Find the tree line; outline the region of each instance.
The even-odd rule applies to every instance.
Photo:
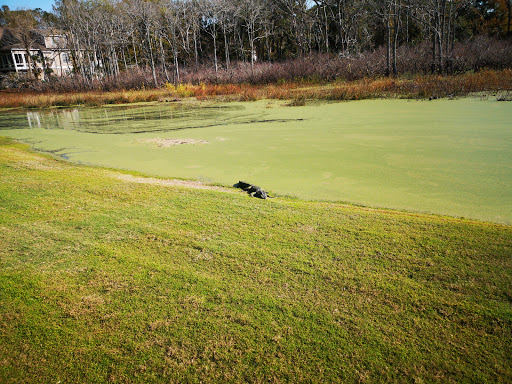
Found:
[[[350,58],[379,49],[385,57],[384,74],[390,75],[399,73],[397,64],[400,47],[411,48],[428,45],[430,53],[430,71],[442,73],[451,70],[455,44],[481,34],[490,34],[502,37],[511,37],[511,0],[57,0],[52,13],[32,11],[37,25],[56,28],[66,35],[66,44],[71,50],[73,62],[77,73],[85,83],[99,76],[116,79],[124,70],[147,69],[150,73],[155,86],[163,76],[167,82],[180,83],[184,70],[208,66],[216,72],[228,71],[238,63],[245,63],[252,72],[256,63],[267,62],[272,63],[301,58],[321,53],[334,58]],[[9,24],[9,19],[3,16],[4,24]],[[4,6],[3,15],[7,14]]]

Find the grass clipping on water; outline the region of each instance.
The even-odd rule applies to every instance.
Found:
[[[185,187],[171,183],[133,182],[115,171],[68,164],[27,151],[26,147],[3,138],[0,142],[0,320],[2,331],[0,381],[4,383],[35,382],[318,382],[510,382],[512,378],[511,345],[512,313],[512,227],[447,218],[284,199],[258,200],[239,193]]]
[[[208,144],[209,142],[204,140],[188,139],[169,139],[158,138],[154,139],[147,139],[139,140],[139,142],[148,143],[156,145],[158,147],[168,148],[171,147],[178,145],[195,144]]]

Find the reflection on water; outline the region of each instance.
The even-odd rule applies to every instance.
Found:
[[[23,129],[32,128],[55,129],[69,129],[83,132],[103,134],[108,133],[112,134],[154,132],[204,127],[232,122],[245,122],[239,121],[240,117],[259,120],[255,116],[243,115],[244,107],[235,105],[226,106],[173,103],[175,104],[145,105],[134,107],[116,106],[88,108],[54,109],[43,111],[28,111],[24,116],[18,113],[6,114],[0,117],[0,129]]]
[[[89,108],[89,107],[66,109],[53,109],[41,111],[30,111],[23,115],[18,113],[0,115],[0,130],[40,128],[45,129],[63,129],[96,134],[117,134],[163,132],[187,129],[219,126],[229,124],[278,123],[302,120],[300,119],[265,119],[265,112],[249,113],[243,105],[193,104],[187,103],[157,104],[153,103],[135,106],[114,106]]]
[[[58,129],[75,129],[77,125],[79,128],[80,116],[79,108],[69,110],[62,110],[47,112],[35,112],[31,111],[26,113],[28,125],[31,128]]]
[[[41,127],[41,123],[39,113],[35,112],[27,112],[27,117],[30,128],[38,126],[36,127],[40,128]],[[33,122],[34,120],[34,124],[33,126]]]

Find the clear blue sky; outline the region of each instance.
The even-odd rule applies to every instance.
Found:
[[[30,9],[40,8],[47,12],[51,12],[54,4],[54,0],[0,0],[0,5],[7,5],[12,10],[16,10],[17,8]]]

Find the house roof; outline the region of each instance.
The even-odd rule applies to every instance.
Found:
[[[7,28],[0,27],[0,50],[21,49],[25,48],[20,40],[13,31]],[[38,31],[33,31],[33,42],[30,48],[38,50],[40,49],[45,50],[44,38],[42,34]]]

